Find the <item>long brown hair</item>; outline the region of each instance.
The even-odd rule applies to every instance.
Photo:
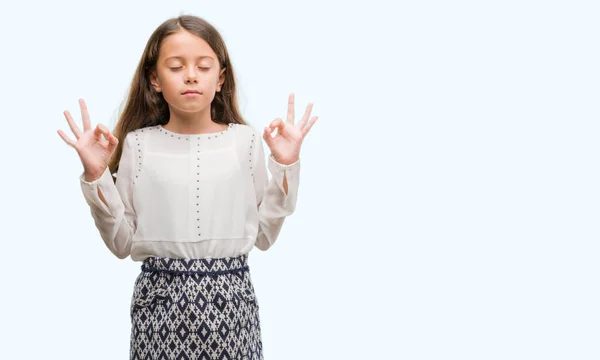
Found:
[[[147,43],[133,78],[126,104],[113,131],[119,142],[109,163],[109,168],[112,174],[117,171],[123,148],[123,143],[128,133],[137,129],[149,126],[164,125],[169,121],[170,114],[168,105],[161,93],[157,93],[151,85],[150,78],[151,73],[155,70],[161,44],[166,37],[174,33],[185,30],[200,37],[208,43],[217,56],[221,69],[225,69],[225,79],[220,92],[216,92],[215,96],[211,105],[211,117],[214,122],[225,124],[233,123],[246,124],[238,108],[234,72],[225,43],[216,28],[202,18],[189,15],[184,15],[169,19],[160,25],[153,33]]]

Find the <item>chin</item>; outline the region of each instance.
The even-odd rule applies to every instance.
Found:
[[[175,107],[175,110],[179,112],[184,113],[191,114],[201,112],[207,109],[211,109],[209,105],[203,104],[193,105],[187,104],[187,105]]]

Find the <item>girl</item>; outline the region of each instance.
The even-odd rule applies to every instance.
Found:
[[[312,105],[308,105],[301,121],[294,125],[294,96],[289,96],[287,120],[276,119],[263,130],[262,137],[271,151],[266,164],[260,135],[245,123],[238,109],[233,68],[224,42],[216,29],[199,17],[181,16],[165,21],[151,35],[136,71],[126,105],[113,134],[102,124],[92,128],[84,100],[80,100],[83,131],[76,125],[68,111],[64,114],[76,140],[58,131],[63,140],[77,151],[84,168],[80,180],[82,191],[101,236],[108,248],[118,257],[142,261],[142,271],[135,283],[131,306],[131,359],[262,359],[263,355],[257,302],[248,269],[247,255],[254,246],[266,251],[276,241],[285,218],[294,211],[298,191],[301,143],[318,117],[310,117]],[[272,175],[268,181],[267,166]]]

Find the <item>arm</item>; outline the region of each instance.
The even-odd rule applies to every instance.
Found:
[[[85,199],[88,204],[97,229],[109,250],[120,259],[124,259],[129,255],[133,236],[136,226],[136,217],[132,202],[133,194],[133,181],[135,169],[135,155],[130,136],[127,136],[123,145],[122,156],[119,165],[118,175],[115,184],[108,168],[99,179],[90,182],[85,180],[83,174],[80,177],[80,184]]]
[[[259,216],[259,230],[255,245],[262,250],[268,249],[276,240],[286,216],[293,214],[296,204],[299,180],[300,162],[300,148],[305,137],[318,117],[309,118],[313,105],[309,103],[300,122],[294,125],[294,94],[290,94],[288,101],[288,112],[285,124],[279,117],[264,128],[263,137],[271,152],[268,162],[268,168],[272,175],[271,181],[268,180],[264,157],[263,148],[261,139],[256,142],[254,177]],[[276,128],[277,133],[273,138],[272,134]]]
[[[285,218],[294,212],[296,204],[299,182],[300,159],[291,165],[283,165],[276,162],[271,155],[268,159],[268,169],[272,175],[269,181],[266,166],[262,140],[256,135],[255,151],[253,151],[253,174],[259,218],[259,229],[255,245],[258,248],[264,251],[273,245],[277,238],[283,225]]]

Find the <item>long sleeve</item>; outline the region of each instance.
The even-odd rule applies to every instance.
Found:
[[[85,181],[82,174],[80,178],[81,188],[86,201],[90,207],[91,213],[97,228],[106,245],[115,256],[122,259],[126,258],[130,253],[133,235],[136,228],[136,215],[133,206],[133,181],[135,174],[135,154],[130,133],[124,141],[122,154],[115,184],[108,168],[100,178],[92,182]],[[101,201],[97,190],[101,192],[108,206]]]
[[[276,162],[272,156],[268,156],[268,169],[272,176],[270,180],[268,178],[265,160],[262,139],[258,136],[253,137],[258,140],[255,145],[255,151],[253,151],[253,174],[259,218],[259,228],[255,246],[261,250],[266,250],[273,245],[277,238],[283,225],[285,218],[293,213],[296,205],[299,182],[300,160],[290,165],[283,165]],[[288,193],[285,193],[283,184],[284,178],[284,174],[287,181]]]

